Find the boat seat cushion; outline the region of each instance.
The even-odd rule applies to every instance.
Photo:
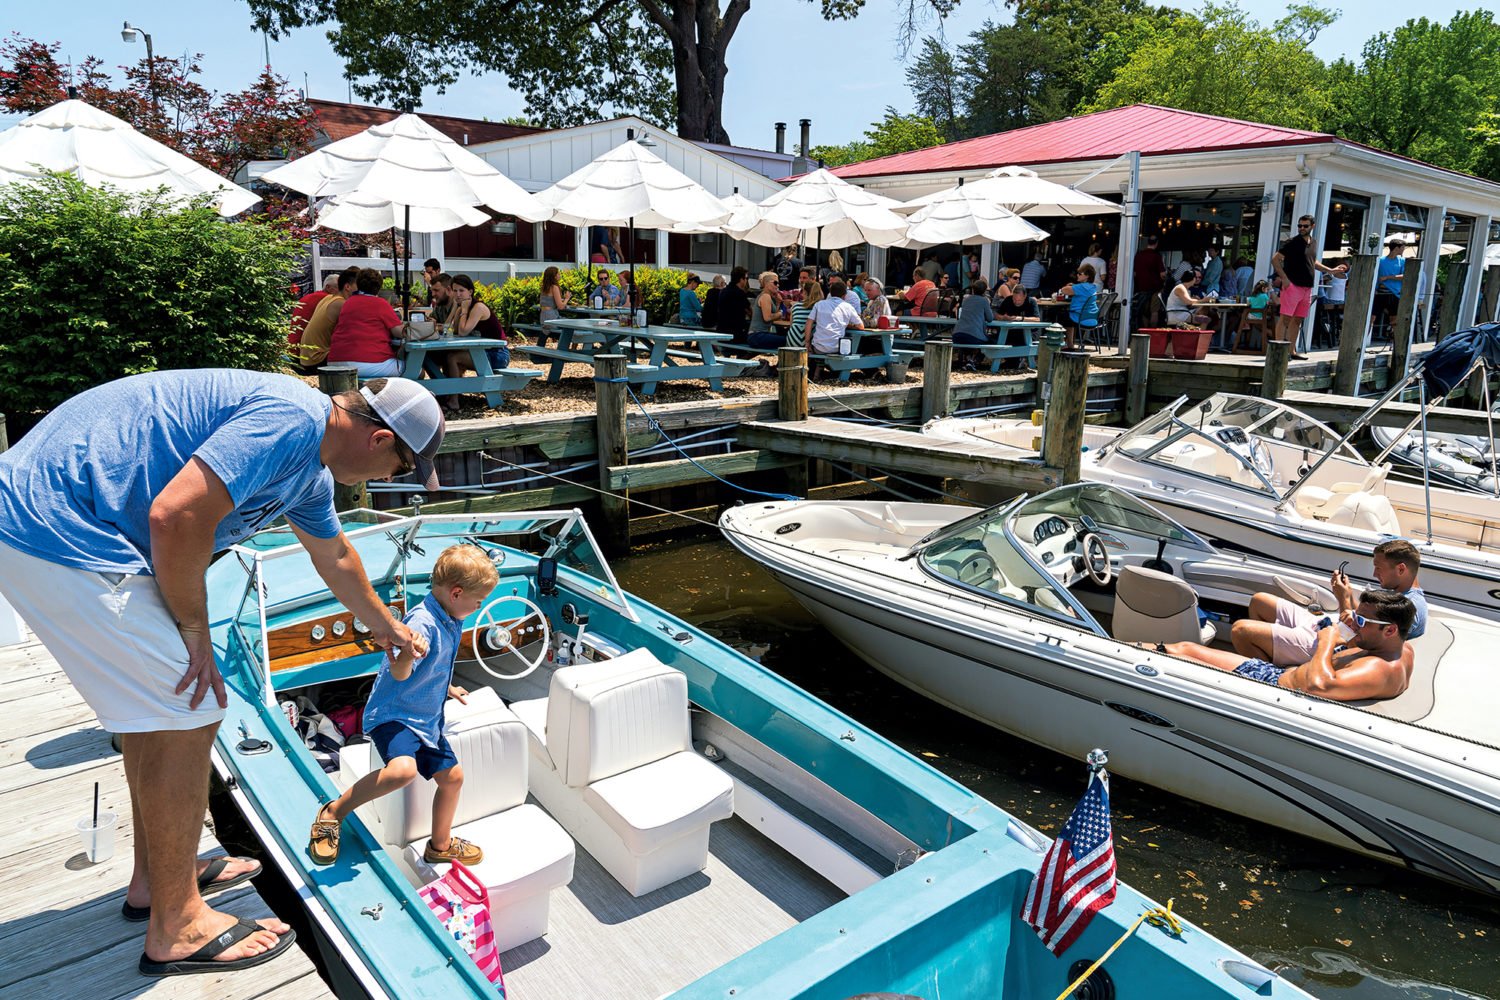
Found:
[[[662,663],[647,649],[638,649],[602,663],[589,663],[557,669],[550,682],[544,742],[554,766],[564,783],[576,789],[690,749],[690,722],[686,676]]]
[[[733,810],[733,780],[720,768],[689,750],[589,784],[583,798],[635,855],[643,855],[714,822],[731,817]]]
[[[1327,516],[1328,524],[1348,526],[1381,534],[1396,536],[1402,534],[1399,521],[1388,498],[1383,495],[1360,491],[1347,494],[1335,494],[1335,498],[1341,498]]]
[[[1217,470],[1216,450],[1208,444],[1200,442],[1182,441],[1163,449],[1154,456],[1158,460],[1185,470],[1213,477]]]
[[[1183,580],[1171,574],[1128,564],[1122,568],[1117,579],[1112,624],[1114,638],[1121,641],[1165,642],[1204,641],[1198,610],[1198,598],[1192,587]]]
[[[576,850],[574,842],[557,822],[536,805],[528,803],[461,825],[454,825],[453,834],[480,846],[484,851],[484,860],[471,869],[489,891],[493,908],[500,910],[511,904],[568,884],[572,879]],[[447,871],[448,865],[429,866],[422,858],[426,843],[425,838],[406,847],[407,860],[423,881],[430,881]],[[467,796],[471,790],[467,780],[462,794]]]
[[[1410,641],[1414,656],[1413,670],[1406,690],[1396,698],[1363,700],[1351,703],[1379,715],[1412,723],[1425,721],[1434,711],[1437,670],[1455,638],[1452,628],[1443,622],[1429,619],[1427,630],[1422,636]]]

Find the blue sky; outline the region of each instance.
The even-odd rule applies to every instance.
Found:
[[[771,147],[774,121],[788,121],[794,142],[797,119],[812,118],[814,144],[845,142],[856,137],[891,104],[904,111],[912,109],[904,71],[893,44],[894,0],[868,0],[866,11],[853,22],[825,23],[809,0],[755,0],[731,45],[724,114],[726,128],[737,145]],[[0,28],[41,40],[62,42],[62,56],[97,55],[113,67],[142,57],[143,45],[124,43],[119,32],[124,17],[152,34],[155,50],[160,54],[203,53],[204,83],[214,90],[240,89],[251,81],[265,59],[261,36],[251,31],[247,5],[236,0],[75,0],[64,7],[12,0]],[[1343,16],[1311,46],[1320,57],[1356,56],[1369,35],[1396,27],[1418,13],[1443,22],[1475,5],[1436,0],[1419,7],[1395,0],[1342,0]],[[320,30],[304,30],[269,46],[273,68],[314,97],[343,100],[347,92],[340,64]],[[496,119],[525,111],[520,100],[497,75],[466,76],[445,94],[428,93],[419,111]],[[950,41],[961,40],[986,20],[1009,21],[1009,10],[993,0],[966,0],[944,28]],[[1268,0],[1243,0],[1242,7],[1265,24],[1285,12],[1285,4]],[[0,125],[16,120],[0,116]],[[1188,10],[1198,4],[1177,3]]]

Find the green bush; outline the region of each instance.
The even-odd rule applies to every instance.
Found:
[[[519,324],[535,324],[539,321],[540,275],[510,279],[498,285],[476,284],[476,296],[492,309],[502,325],[509,331]],[[679,309],[679,289],[685,284],[688,272],[674,269],[654,269],[639,267],[632,271],[640,288],[649,321],[654,324],[664,323]],[[559,283],[565,291],[570,293],[573,305],[585,305],[587,284],[599,269],[600,265],[591,265],[588,269],[574,268],[559,273]],[[702,285],[699,293],[701,298],[707,286]]]
[[[202,201],[185,208],[161,192],[136,195],[88,187],[72,176],[50,175],[35,182],[0,187],[0,304],[9,332],[0,342],[0,412],[20,413],[47,409],[91,387],[118,377],[161,369],[224,367],[275,370],[282,364],[291,306],[288,281],[298,249],[294,241],[273,227],[248,223],[225,223]]]

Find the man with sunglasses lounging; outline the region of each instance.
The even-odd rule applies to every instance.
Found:
[[[415,381],[383,378],[330,398],[293,376],[221,369],[149,372],[100,385],[64,401],[0,458],[0,590],[56,659],[107,731],[121,735],[134,830],[135,866],[122,908],[124,919],[147,923],[139,970],[149,976],[226,972],[269,961],[293,943],[292,928],[275,918],[254,922],[208,907],[201,895],[241,884],[261,870],[253,860],[194,861],[206,810],[211,746],[228,704],[210,633],[205,572],[213,557],[283,515],[336,599],[371,627],[369,638],[385,649],[424,648],[375,593],[356,552],[345,540],[333,504],[334,486],[416,472],[428,489],[437,488],[432,462],[446,430],[440,404]]]
[[[1363,592],[1355,609],[1341,622],[1352,634],[1341,640],[1338,624],[1329,618],[1320,630],[1311,658],[1298,665],[1283,669],[1267,661],[1190,642],[1157,645],[1157,650],[1267,683],[1340,701],[1395,698],[1407,689],[1414,661],[1407,639],[1416,612],[1409,598],[1388,590],[1373,589]]]

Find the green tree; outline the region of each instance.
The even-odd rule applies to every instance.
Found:
[[[677,132],[687,139],[729,143],[721,121],[728,48],[751,0],[489,0],[388,0],[378,3],[348,3],[337,0],[247,0],[258,28],[278,37],[293,28],[330,24],[329,38],[363,98],[416,107],[426,85],[441,93],[465,70],[500,73],[527,99],[531,114],[543,125],[572,125],[598,119],[601,111],[631,111],[666,128],[675,119]],[[909,43],[929,15],[941,18],[953,10],[960,0],[896,0],[899,44]],[[811,0],[827,20],[851,19],[862,11],[866,0]]]
[[[1486,171],[1489,176],[1498,176],[1492,128],[1500,109],[1500,27],[1487,10],[1456,14],[1446,26],[1423,18],[1413,19],[1391,32],[1382,32],[1366,42],[1359,65],[1342,62],[1332,70],[1337,89],[1328,125],[1341,136],[1453,169]]]
[[[882,119],[873,123],[864,134],[864,139],[841,145],[811,147],[810,156],[822,161],[825,167],[834,167],[877,157],[926,148],[944,143],[944,138],[931,118],[924,115],[903,115],[893,107],[887,106]]]
[[[1154,28],[1091,101],[1085,102],[1084,110],[1102,110],[1140,102],[1296,128],[1322,129],[1332,109],[1329,69],[1305,46],[1334,15],[1312,4],[1291,7],[1286,17],[1269,27],[1260,25],[1232,2],[1223,4],[1208,2],[1199,13],[1180,16]]]
[[[1024,27],[987,22],[958,49],[966,96],[965,119],[971,135],[985,135],[1066,117],[1069,111],[1066,85],[1055,70],[1067,56],[1068,45],[1065,39]]]
[[[1115,73],[1145,39],[1183,14],[1177,8],[1151,5],[1143,0],[1006,0],[1015,10],[1015,27],[1038,37],[1046,36],[1059,61],[1044,70],[1053,77],[1063,105],[1070,111],[1081,108]]]
[[[275,227],[221,220],[203,199],[188,208],[163,193],[130,194],[90,187],[71,175],[48,175],[39,180],[0,188],[0,280],[12,333],[0,342],[0,412],[43,411],[90,387],[121,376],[160,369],[224,367],[276,370],[284,351],[291,306],[288,283],[298,245]]]
[[[954,57],[938,39],[929,36],[923,40],[920,55],[906,71],[906,78],[918,111],[925,113],[930,117],[945,140],[951,142],[968,136],[962,114],[964,103],[961,97],[962,80]]]

